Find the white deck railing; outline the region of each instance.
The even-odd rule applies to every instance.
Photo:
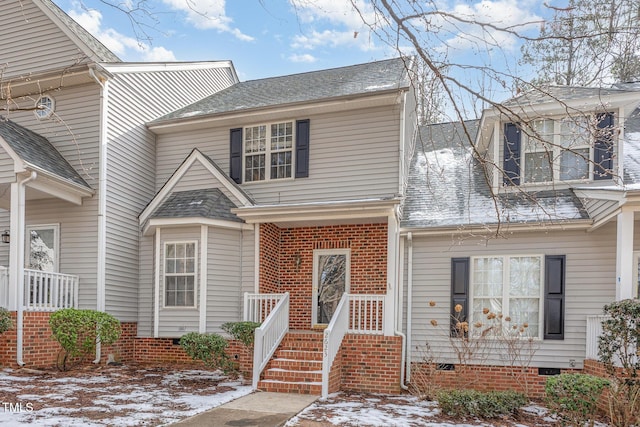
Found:
[[[602,321],[608,317],[604,315],[594,315],[592,316],[587,316],[586,323],[586,359],[598,360],[599,358],[598,346],[599,338],[602,333]]]
[[[329,383],[331,367],[341,346],[342,341],[349,328],[349,295],[344,293],[334,313],[331,321],[324,332],[323,343],[323,357],[322,380],[322,397],[327,397],[329,393]]]
[[[75,308],[78,304],[78,286],[79,280],[78,276],[36,270],[24,269],[24,310],[31,311],[53,311],[65,308]]]
[[[348,333],[361,334],[383,334],[383,319],[385,295],[371,295],[349,294],[349,326]]]
[[[5,266],[0,266],[0,307],[7,308],[9,307],[9,277],[8,270]]]
[[[269,312],[261,326],[255,329],[253,368],[253,376],[252,381],[254,390],[257,388],[261,373],[268,363],[289,329],[289,293],[284,293],[277,303]],[[253,314],[263,314],[262,309],[254,312],[248,312],[249,316]],[[247,317],[247,307],[245,304],[245,320],[257,321]],[[246,293],[245,295],[245,303],[247,302]],[[267,301],[257,299],[254,301]],[[254,319],[260,318],[256,316]]]
[[[261,323],[265,320],[276,306],[287,294],[254,294],[245,292],[244,297],[244,311],[243,320]]]

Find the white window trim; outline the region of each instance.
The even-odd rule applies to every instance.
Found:
[[[286,181],[295,179],[296,151],[296,120],[283,120],[281,121],[275,121],[244,126],[242,134],[242,183],[248,185],[273,181]],[[283,123],[292,123],[292,129],[291,164],[291,176],[282,178],[271,178],[271,153],[285,152],[290,150],[271,150],[271,125]],[[246,148],[245,141],[247,129],[252,128],[259,127],[264,125],[266,129],[266,140],[264,152],[257,152],[247,153]],[[258,154],[265,154],[265,180],[260,180],[248,181],[246,178],[246,160],[248,156],[260,155]]]
[[[41,96],[36,100],[34,113],[36,117],[40,120],[42,120],[50,118],[55,110],[55,99],[50,95],[46,94]],[[46,108],[39,108],[40,104],[44,98],[50,100],[50,107]]]
[[[25,268],[30,268],[28,264],[30,259],[31,239],[31,234],[30,236],[32,230],[52,229],[54,230],[54,268],[53,272],[59,273],[60,243],[60,223],[54,223],[52,224],[39,224],[27,225],[25,228],[25,259],[24,257]]]
[[[488,254],[470,257],[469,283],[469,301],[467,311],[469,320],[468,322],[470,330],[476,321],[486,322],[487,318],[477,319],[473,319],[474,285],[473,279],[474,277],[474,260],[482,258],[502,258],[504,267],[503,272],[503,293],[502,297],[503,307],[503,314],[505,318],[510,315],[509,310],[509,286],[505,286],[509,284],[510,262],[506,262],[510,258],[533,257],[540,258],[540,288],[538,314],[538,335],[530,337],[538,340],[542,340],[544,327],[544,293],[545,263],[545,255],[541,254],[513,254],[509,255],[493,254]]]
[[[165,240],[162,245],[162,253],[160,270],[161,276],[162,309],[171,310],[186,310],[197,309],[198,305],[198,271],[199,271],[198,267],[199,259],[198,244],[197,240]],[[166,305],[166,279],[167,275],[166,270],[166,262],[167,246],[172,244],[194,244],[194,272],[187,274],[180,274],[179,276],[193,275],[194,279],[194,304],[192,305],[177,306],[173,305]],[[179,274],[172,274],[170,274],[176,276]]]
[[[351,261],[351,249],[317,249],[313,251],[313,262],[312,295],[312,326],[321,325],[327,325],[325,324],[321,324],[317,322],[317,317],[318,315],[317,310],[318,288],[319,288],[318,277],[319,267],[318,262],[321,255],[346,255],[346,266],[345,289],[344,293],[350,293]]]
[[[561,143],[562,134],[561,133],[563,120],[572,118],[565,116],[555,116],[557,117],[539,118],[529,122],[532,124],[537,121],[552,120],[554,125],[550,150],[547,150],[553,155],[552,170],[552,181],[526,182],[526,163],[525,158],[527,153],[533,153],[545,151],[541,149],[533,150],[527,150],[528,146],[528,140],[533,134],[533,125],[522,131],[520,169],[521,185],[528,186],[544,186],[552,184],[562,184],[581,183],[593,181],[594,177],[594,166],[593,162],[594,152],[594,133],[590,133],[590,142],[586,144],[578,146],[573,146],[567,151],[573,151],[588,148],[589,152],[587,158],[588,174],[587,178],[567,180],[561,180],[560,175],[561,153],[566,150],[563,149]],[[593,119],[593,115],[588,115],[583,117],[589,122]],[[579,117],[574,118],[579,120]]]

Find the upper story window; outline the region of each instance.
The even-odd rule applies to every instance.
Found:
[[[595,116],[568,117],[556,119],[538,119],[525,126],[519,124],[507,123],[504,127],[504,184],[511,185],[608,179],[612,177],[614,146],[613,113],[608,113]]]
[[[287,178],[292,177],[294,135],[293,128],[293,121],[244,128],[244,181],[248,182]]]
[[[36,101],[34,113],[38,119],[42,119],[49,118],[53,113],[55,109],[55,101],[51,96],[43,95]]]
[[[310,122],[308,118],[304,120],[287,121],[230,129],[230,177],[237,183],[266,181],[293,178],[303,178],[309,176],[309,148]]]

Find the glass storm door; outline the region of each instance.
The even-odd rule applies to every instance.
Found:
[[[312,313],[313,325],[325,325],[329,324],[338,305],[343,294],[349,291],[350,255],[349,250],[315,250],[314,255],[313,300],[313,308]]]

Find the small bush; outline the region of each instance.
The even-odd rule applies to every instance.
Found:
[[[0,307],[0,334],[1,334],[8,331],[9,330],[13,327],[13,321],[12,321],[10,312],[8,311],[4,308]]]
[[[219,369],[226,373],[232,372],[234,367],[225,351],[228,345],[227,339],[218,334],[211,334],[192,332],[182,336],[180,340],[180,345],[193,360],[201,360],[207,367]]]
[[[506,415],[514,415],[520,407],[524,406],[527,402],[524,394],[512,391],[497,391],[483,392],[472,390],[442,390],[437,393],[437,398],[439,407],[442,412],[450,416],[461,417],[477,417],[485,419],[497,418]]]
[[[93,310],[84,310],[69,308],[54,312],[50,317],[49,323],[55,340],[60,344],[63,350],[62,356],[58,361],[58,367],[62,370],[67,370],[67,361],[80,357],[81,360],[94,352],[98,342],[105,345],[113,344],[118,340],[121,334],[120,322],[110,314]]]
[[[562,425],[566,425],[583,426],[586,422],[593,426],[593,418],[597,409],[597,402],[603,390],[609,383],[605,379],[586,374],[574,374],[567,373],[551,377],[547,379],[545,386],[547,404],[550,410],[561,418]]]
[[[221,328],[226,332],[230,334],[233,338],[238,340],[242,343],[247,347],[251,347],[253,346],[255,334],[254,333],[255,329],[260,326],[260,323],[247,321],[240,322],[228,322],[221,325]]]

